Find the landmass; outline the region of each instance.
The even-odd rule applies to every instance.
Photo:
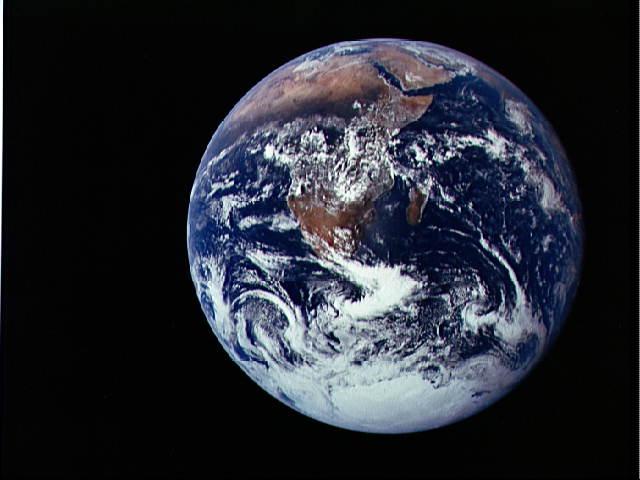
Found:
[[[375,141],[384,148],[398,131],[423,116],[433,101],[433,95],[408,95],[403,91],[423,88],[449,81],[453,74],[442,67],[426,63],[410,51],[392,45],[380,45],[367,52],[353,55],[334,55],[326,58],[306,60],[288,65],[277,71],[253,89],[225,121],[226,128],[246,131],[249,127],[276,120],[280,122],[317,115],[336,115],[349,120],[364,121],[371,142]],[[367,185],[355,198],[344,202],[335,193],[335,185],[310,185],[301,191],[290,192],[286,202],[299,224],[304,236],[317,254],[323,256],[328,253],[328,249],[343,255],[351,255],[357,248],[365,227],[374,217],[373,204],[378,197],[393,185],[390,173],[386,188],[366,177],[369,173],[361,168],[365,163],[378,161],[367,157],[366,152],[348,150],[349,170]],[[414,226],[420,221],[425,198],[421,192],[414,191],[407,212],[407,221]],[[339,160],[338,156],[334,161],[315,165],[317,178],[311,179],[313,184],[320,178],[332,178],[327,172],[318,174],[317,170],[333,170]],[[383,67],[390,82],[381,75],[378,66]]]

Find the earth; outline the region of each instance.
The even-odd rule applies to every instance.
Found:
[[[452,49],[429,43],[388,39],[336,43],[296,58],[268,75],[241,99],[216,130],[198,168],[190,199],[187,234],[191,273],[199,301],[214,333],[232,360],[263,389],[298,412],[334,426],[365,432],[399,433],[435,429],[478,413],[506,394],[527,375],[554,342],[564,322],[579,280],[583,241],[580,203],[570,165],[556,134],[541,112],[514,84],[484,64]]]

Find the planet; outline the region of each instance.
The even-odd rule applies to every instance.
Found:
[[[452,49],[432,43],[394,39],[372,39],[333,44],[300,56],[267,75],[239,101],[215,131],[197,169],[188,208],[187,235],[189,265],[197,296],[211,329],[230,358],[265,391],[294,410],[326,424],[360,432],[403,433],[436,429],[479,413],[512,390],[543,357],[560,333],[579,283],[584,239],[579,196],[570,164],[555,131],[532,101],[509,80],[479,61]],[[215,369],[235,369],[231,362]]]

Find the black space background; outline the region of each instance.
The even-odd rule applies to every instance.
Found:
[[[2,271],[2,471],[6,477],[39,475],[76,476],[180,475],[217,477],[272,476],[424,477],[461,476],[628,476],[636,472],[636,366],[634,216],[636,201],[635,117],[635,11],[624,2],[391,2],[292,2],[277,4],[230,2],[123,3],[93,2],[92,9],[59,2],[7,1],[5,23],[5,86]],[[554,125],[572,161],[582,198],[586,228],[586,248],[582,282],[566,327],[550,354],[518,389],[485,412],[444,429],[411,435],[383,436],[342,431],[299,415],[266,394],[235,366],[215,339],[199,307],[189,274],[186,247],[186,218],[189,194],[198,163],[214,130],[241,96],[274,68],[300,54],[337,41],[374,37],[396,37],[439,42],[474,56],[504,74],[530,96]]]

